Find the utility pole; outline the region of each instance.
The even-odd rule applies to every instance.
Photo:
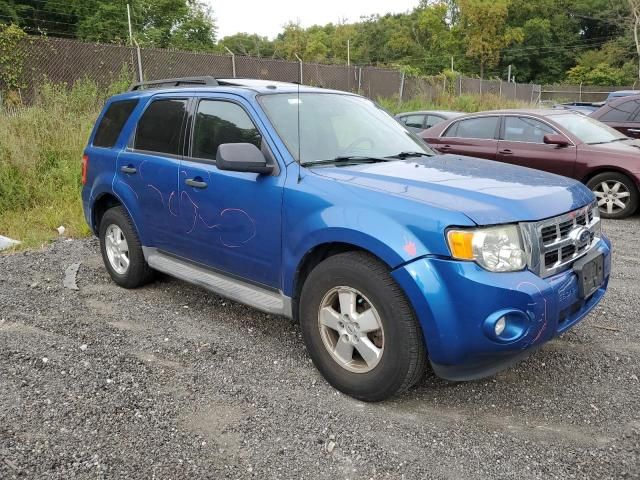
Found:
[[[233,78],[236,78],[236,73],[235,54],[226,46],[224,46],[224,47],[229,54],[231,55],[232,61],[232,70]]]
[[[141,57],[141,53],[140,48],[137,42],[133,37],[132,28],[130,6],[131,5],[127,4],[127,8],[128,26],[129,30],[130,42],[131,46],[135,45],[137,52],[138,73],[140,82],[144,82],[143,77]]]
[[[130,43],[130,45],[133,46],[133,39],[132,28],[131,15],[130,6],[131,5],[127,4],[127,10],[128,24]]]
[[[508,82],[511,82],[511,71],[512,67],[511,63],[508,67]]]
[[[451,71],[454,72],[455,72],[454,67],[454,56],[451,56]]]
[[[297,53],[294,54],[299,63],[299,83],[302,84],[303,82],[303,62],[301,58],[299,57]]]
[[[350,66],[350,39],[347,39],[347,66]]]

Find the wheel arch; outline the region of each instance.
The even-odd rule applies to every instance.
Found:
[[[598,175],[605,173],[616,173],[621,174],[627,177],[632,181],[636,188],[636,189],[640,190],[640,184],[634,177],[632,173],[624,169],[617,166],[602,166],[600,167],[596,167],[588,172],[582,180],[581,180],[585,185],[591,180]]]
[[[299,300],[301,291],[306,279],[313,269],[323,261],[330,257],[341,253],[350,252],[363,252],[372,256],[391,271],[392,267],[385,260],[375,253],[368,249],[358,244],[341,241],[330,241],[318,244],[308,250],[303,256],[297,266],[293,277],[292,290],[292,311],[294,319],[297,321],[299,312]]]

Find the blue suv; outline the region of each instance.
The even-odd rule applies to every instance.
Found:
[[[86,220],[99,238],[104,264],[116,284],[133,289],[150,281],[155,271],[163,272],[261,310],[299,320],[307,350],[317,368],[335,388],[364,401],[379,401],[412,386],[422,377],[428,362],[437,375],[450,380],[474,379],[497,373],[580,321],[603,298],[610,274],[610,242],[601,232],[599,213],[593,194],[579,182],[545,172],[468,157],[437,154],[374,103],[354,94],[278,82],[204,77],[135,84],[129,92],[109,98],[97,122],[83,156],[82,197]]]

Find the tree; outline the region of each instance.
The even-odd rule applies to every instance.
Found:
[[[640,80],[640,15],[640,0],[628,0],[629,5],[633,18],[633,32],[635,45],[638,58],[638,77]]]
[[[484,76],[485,67],[493,67],[497,65],[500,59],[500,54],[503,49],[513,43],[520,43],[524,37],[521,27],[507,27],[506,20],[511,0],[458,0],[460,11],[460,21],[465,32],[466,55],[479,61],[480,69],[480,77]]]

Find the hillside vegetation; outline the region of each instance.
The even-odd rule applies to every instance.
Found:
[[[111,92],[100,92],[92,82],[78,82],[71,90],[62,86],[44,85],[35,105],[8,115],[0,113],[0,234],[22,241],[21,247],[35,247],[58,236],[56,228],[62,225],[67,229],[66,235],[75,236],[87,235],[89,231],[83,219],[80,197],[80,176],[82,152],[94,122],[105,99]]]

